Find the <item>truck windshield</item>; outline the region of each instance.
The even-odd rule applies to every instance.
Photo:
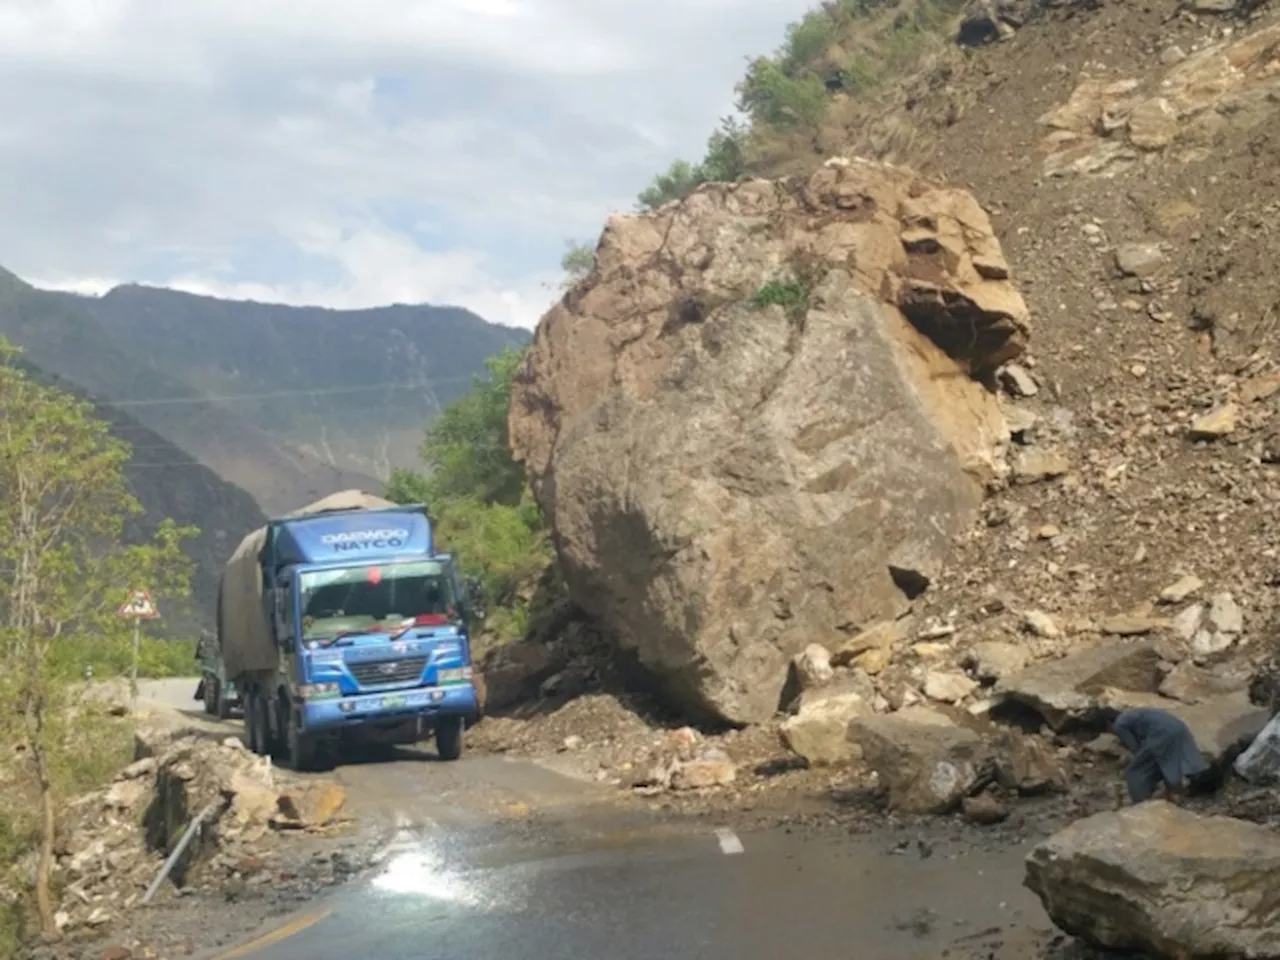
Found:
[[[437,560],[368,565],[330,570],[302,572],[299,582],[303,640],[332,640],[345,633],[386,632],[394,633],[414,625],[444,624],[457,619],[457,605],[447,568]]]

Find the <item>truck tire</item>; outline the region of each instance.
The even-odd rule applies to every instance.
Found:
[[[267,756],[270,752],[270,736],[269,721],[266,715],[266,701],[256,689],[245,693],[245,724],[249,750],[258,756]]]
[[[207,677],[201,680],[201,696],[203,701],[204,713],[211,715],[215,714],[218,695],[218,684],[216,680]]]
[[[215,716],[220,720],[226,720],[230,718],[231,714],[231,706],[230,701],[226,696],[224,687],[219,683],[217,686],[217,696],[215,710]]]
[[[439,718],[435,724],[435,741],[437,753],[441,761],[453,761],[459,759],[463,751],[463,735],[464,723],[462,717],[454,716]]]
[[[302,731],[298,712],[285,703],[284,710],[287,716],[283,759],[289,768],[297,772],[310,772],[316,768],[318,751],[315,739]]]

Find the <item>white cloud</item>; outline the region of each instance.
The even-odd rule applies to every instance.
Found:
[[[607,212],[630,206],[636,193],[677,155],[696,156],[719,116],[727,111],[746,55],[771,49],[811,0],[380,0],[364,6],[332,0],[0,0],[0,205],[0,263],[32,281],[87,291],[125,279],[230,296],[335,306],[421,301],[462,304],[496,321],[530,326],[555,296],[565,238],[594,238]]]

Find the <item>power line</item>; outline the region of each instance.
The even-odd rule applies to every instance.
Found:
[[[470,384],[473,380],[471,375],[464,377],[438,378],[433,380],[404,384],[388,382],[356,386],[290,390],[251,394],[202,395],[195,397],[116,399],[100,396],[99,402],[114,407],[130,407],[172,405],[186,405],[235,401],[274,399],[285,397],[309,397],[396,390],[409,390],[433,392],[433,388],[445,384],[463,383]]]

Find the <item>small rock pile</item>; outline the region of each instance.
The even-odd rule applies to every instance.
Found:
[[[239,739],[212,740],[198,736],[142,732],[136,739],[136,759],[105,789],[77,798],[67,811],[58,850],[57,879],[63,894],[56,921],[63,932],[106,927],[137,905],[194,818],[207,808],[211,812],[172,870],[169,881],[182,888],[209,874],[230,875],[263,856],[283,831],[316,832],[342,827],[345,791],[331,780],[296,781],[283,776],[266,761],[248,752]]]
[[[701,734],[689,727],[684,727],[667,733],[659,739],[648,759],[640,765],[646,772],[632,779],[629,785],[638,792],[645,795],[657,794],[667,790],[688,791],[727,786],[735,782],[737,774],[736,766],[723,749],[706,743]]]

